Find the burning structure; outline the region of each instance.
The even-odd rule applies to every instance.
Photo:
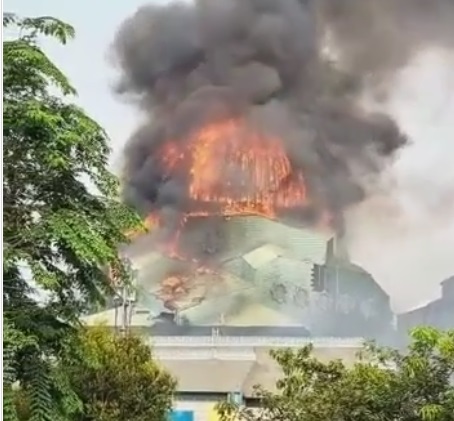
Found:
[[[199,255],[199,260],[167,255],[163,257],[161,253],[149,253],[145,243],[152,241],[153,233],[139,240],[128,250],[138,270],[138,280],[144,297],[152,295],[158,298],[168,310],[178,311],[179,316],[196,325],[235,324],[290,324],[291,312],[295,313],[294,321],[301,317],[301,312],[308,309],[311,286],[311,273],[314,263],[324,264],[328,235],[311,230],[292,227],[257,216],[238,216],[216,222],[216,229],[223,228],[218,234],[214,247],[209,244],[213,231],[206,219],[189,221],[180,237],[179,246],[184,248],[191,244],[194,250],[192,256]],[[247,315],[253,308],[256,314],[250,319]],[[287,315],[282,314],[285,307]],[[259,316],[260,311],[266,314]]]
[[[366,195],[361,177],[379,172],[385,159],[406,142],[391,119],[383,115],[365,113],[358,105],[357,99],[366,75],[351,74],[321,53],[322,36],[314,11],[301,0],[274,1],[270,0],[198,1],[193,4],[177,3],[162,7],[145,6],[124,22],[117,35],[114,46],[117,61],[122,73],[119,89],[122,93],[132,95],[145,115],[145,121],[129,141],[125,151],[125,198],[146,216],[168,207],[183,216],[216,214],[226,216],[250,214],[275,217],[286,209],[297,209],[298,217],[310,224],[328,213],[338,226],[341,211]]]
[[[393,319],[387,295],[366,271],[350,263],[342,240],[344,211],[364,199],[376,177],[406,140],[388,117],[364,112],[358,101],[364,90],[388,88],[387,78],[424,42],[443,39],[452,45],[453,2],[446,0],[194,0],[190,3],[142,7],[120,27],[113,49],[121,73],[120,92],[133,98],[144,117],[142,126],[132,136],[125,149],[124,198],[138,210],[151,228],[148,235],[139,235],[124,251],[136,268],[140,295],[128,326],[152,337],[153,353],[178,381],[175,419],[212,419],[213,406],[227,396],[237,403],[256,406],[254,384],[271,391],[282,373],[269,356],[269,350],[313,344],[315,357],[323,360],[340,359],[353,364],[365,338],[384,339]],[[443,299],[398,320],[407,326],[420,319],[445,325],[452,320],[452,281],[445,281]],[[118,307],[84,319],[88,325],[103,321],[116,326]],[[336,60],[324,50],[326,39],[335,40]]]
[[[146,298],[155,297],[168,311],[176,311],[190,324],[221,323],[224,316],[239,315],[252,302],[282,314],[285,307],[286,322],[310,318],[305,312],[312,300],[311,276],[314,266],[326,264],[329,239],[343,234],[343,212],[366,196],[365,179],[371,180],[406,139],[387,116],[365,112],[357,103],[368,75],[349,68],[349,59],[334,62],[321,49],[329,25],[335,17],[328,14],[321,16],[310,3],[300,0],[209,0],[192,3],[176,3],[165,6],[144,6],[124,22],[117,34],[114,45],[115,58],[121,72],[119,92],[132,97],[144,116],[144,123],[131,137],[125,149],[124,199],[141,212],[152,234],[138,238],[126,252],[139,269],[139,282]]]
[[[392,315],[388,296],[364,270],[348,263],[337,248],[342,247],[332,232],[292,225],[284,220],[279,222],[258,216],[247,215],[227,218],[215,223],[218,234],[216,241],[217,249],[211,247],[208,254],[203,254],[213,232],[208,220],[190,220],[181,232],[178,244],[182,249],[188,250],[190,244],[199,259],[186,259],[181,255],[171,255],[157,249],[153,244],[159,244],[159,229],[138,239],[126,251],[137,270],[137,279],[140,290],[139,305],[142,313],[146,310],[151,319],[162,313],[173,314],[172,320],[184,328],[175,330],[178,334],[197,334],[190,326],[220,326],[247,328],[252,332],[269,331],[282,332],[282,328],[294,328],[295,335],[344,336],[369,336],[372,331],[376,338],[385,333],[391,328]],[[164,331],[169,332],[169,325],[163,324]]]

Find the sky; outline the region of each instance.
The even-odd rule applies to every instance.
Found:
[[[125,0],[121,1],[103,0],[86,0],[72,1],[50,0],[4,0],[4,11],[14,13],[20,16],[53,16],[73,25],[76,31],[76,37],[65,46],[48,39],[43,39],[42,44],[45,50],[56,64],[63,70],[77,90],[78,94],[77,102],[99,123],[106,129],[111,139],[113,152],[112,161],[114,168],[118,168],[118,155],[136,123],[136,113],[132,107],[125,104],[112,94],[112,85],[115,80],[115,72],[108,60],[109,48],[112,42],[116,30],[124,19],[133,13],[141,5],[147,2],[143,0]]]
[[[445,52],[433,52],[424,55],[409,65],[398,79],[388,109],[411,139],[411,143],[400,155],[389,171],[394,188],[387,197],[373,197],[357,210],[351,219],[351,258],[373,274],[390,295],[395,309],[402,311],[436,296],[438,283],[448,276],[454,275],[454,199],[454,167],[451,160],[454,155],[454,125],[452,118],[454,111],[454,58]],[[106,129],[111,139],[113,152],[111,162],[114,171],[120,167],[120,154],[124,144],[138,122],[137,111],[114,96],[112,87],[115,80],[115,72],[108,60],[109,49],[115,33],[121,22],[143,4],[151,2],[143,0],[114,1],[110,0],[74,1],[48,0],[4,0],[4,10],[23,16],[54,16],[72,24],[76,31],[76,38],[64,47],[50,40],[43,40],[44,49],[55,63],[65,72],[78,92],[77,102]]]
[[[409,145],[400,151],[395,160],[384,174],[384,184],[389,183],[383,194],[372,196],[353,211],[349,221],[350,255],[353,260],[371,272],[390,295],[395,311],[402,311],[417,307],[439,297],[440,293],[439,283],[454,274],[454,168],[452,159],[454,150],[454,51],[431,49],[422,52],[397,76],[389,103],[385,106],[409,139]]]

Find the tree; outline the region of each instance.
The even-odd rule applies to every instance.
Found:
[[[18,36],[4,41],[3,164],[3,294],[4,316],[4,415],[8,420],[17,417],[11,402],[12,384],[19,382],[22,391],[29,396],[31,417],[36,421],[60,419],[65,411],[77,410],[78,402],[65,376],[53,377],[52,363],[71,358],[70,340],[78,324],[79,314],[95,302],[100,302],[113,291],[104,267],[108,265],[116,269],[120,282],[128,282],[128,275],[117,252],[118,245],[127,240],[123,233],[139,226],[139,218],[118,200],[118,182],[107,168],[109,152],[108,137],[102,128],[78,107],[70,102],[76,92],[62,72],[52,63],[39,46],[39,36],[50,36],[64,44],[75,35],[73,27],[51,16],[20,19],[10,13],[3,16],[4,26],[17,30]]]
[[[81,405],[66,418],[71,421],[167,421],[176,385],[175,380],[154,361],[150,347],[139,337],[131,334],[119,335],[106,327],[99,326],[92,328],[81,328],[77,336],[73,338],[73,346],[79,350],[78,357],[68,361],[60,361],[51,368],[55,378],[64,377],[68,378],[70,387],[77,396]],[[14,401],[20,421],[29,421],[31,417],[30,400],[22,389],[15,389]]]
[[[68,374],[72,388],[81,399],[83,406],[82,414],[76,419],[80,421],[94,420],[99,421],[166,421],[172,405],[173,394],[175,390],[175,382],[169,374],[153,361],[150,347],[138,337],[131,334],[123,336],[112,334],[107,328],[99,327],[81,331],[82,354],[78,362],[70,367],[62,365],[60,369]]]
[[[454,331],[442,333],[430,328],[418,328],[411,333],[412,342],[407,352],[403,353],[396,350],[381,348],[369,343],[359,357],[358,362],[348,369],[341,361],[322,363],[311,355],[311,346],[305,347],[297,351],[285,350],[274,351],[273,355],[282,369],[283,377],[277,383],[275,392],[257,388],[257,394],[262,404],[261,409],[256,411],[237,407],[228,403],[220,403],[219,408],[222,420],[233,419],[237,420],[262,421],[274,420],[287,421],[396,421],[454,421]]]

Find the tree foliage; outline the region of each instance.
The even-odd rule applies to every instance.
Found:
[[[172,400],[175,387],[175,382],[170,375],[153,361],[150,347],[139,338],[130,334],[125,336],[113,335],[107,328],[99,327],[93,329],[82,331],[81,337],[82,347],[82,357],[79,362],[69,367],[61,365],[60,369],[69,375],[72,387],[81,399],[83,404],[83,410],[77,420],[82,421],[94,420],[99,421],[165,421],[172,406]]]
[[[102,326],[92,328],[81,328],[76,336],[72,339],[74,347],[80,352],[70,360],[61,360],[52,366],[53,379],[67,379],[69,388],[76,398],[77,410],[61,408],[68,421],[167,421],[176,385],[174,379],[154,361],[150,347],[139,337],[131,334],[119,335]],[[29,421],[33,414],[30,397],[22,388],[15,388],[13,396],[13,402],[20,421]]]
[[[297,351],[281,350],[273,352],[274,357],[282,369],[283,377],[277,382],[276,391],[268,391],[257,387],[257,394],[262,404],[260,409],[254,410],[237,407],[226,402],[219,405],[222,420],[273,421],[396,421],[454,421],[454,331],[442,333],[430,328],[418,328],[411,333],[412,343],[405,353],[368,344],[359,357],[358,362],[351,367],[345,366],[341,361],[321,362],[312,356],[310,345]]]
[[[99,301],[112,291],[104,267],[109,265],[116,269],[121,281],[127,282],[128,275],[117,252],[118,245],[126,240],[123,233],[139,225],[138,217],[118,201],[116,179],[107,169],[109,152],[108,137],[102,128],[70,100],[75,91],[65,76],[44,53],[39,44],[39,36],[50,36],[64,44],[74,36],[74,28],[52,17],[20,18],[10,13],[3,16],[3,26],[16,30],[17,36],[4,41],[3,70],[4,91],[3,114],[3,240],[4,364],[6,368],[4,375],[4,414],[6,419],[14,419],[16,415],[9,397],[13,383],[20,382],[21,389],[29,394],[31,415],[34,420],[55,420],[62,416],[62,408],[77,407],[75,398],[68,388],[67,379],[52,377],[52,362],[64,360],[72,351],[67,343],[78,322],[78,316],[87,306]]]

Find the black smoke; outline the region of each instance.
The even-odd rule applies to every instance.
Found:
[[[215,118],[240,116],[252,126],[281,137],[294,168],[301,169],[306,178],[311,199],[321,208],[329,208],[339,216],[349,206],[362,200],[365,196],[364,179],[378,174],[397,150],[407,141],[389,117],[365,112],[358,105],[358,98],[369,81],[372,70],[382,75],[404,64],[380,50],[383,59],[375,63],[373,52],[347,48],[353,43],[351,33],[360,38],[362,31],[367,44],[367,28],[352,25],[352,33],[347,28],[349,2],[341,0],[335,8],[336,1],[307,2],[302,0],[200,0],[193,3],[174,3],[164,6],[144,5],[121,25],[114,42],[115,61],[122,72],[118,92],[132,98],[145,116],[145,122],[130,138],[125,149],[124,198],[144,214],[163,206],[184,210],[186,205],[184,182],[164,176],[154,154],[158,146],[167,140],[184,141],[187,132]],[[344,53],[344,66],[340,66],[321,51],[327,27],[331,28],[336,37],[338,52]],[[362,64],[360,55],[368,60]],[[401,61],[406,60],[402,52]]]

